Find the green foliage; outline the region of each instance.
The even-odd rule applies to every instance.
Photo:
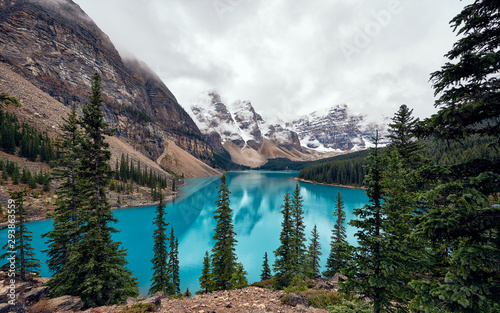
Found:
[[[130,306],[128,306],[124,309],[119,312],[126,313],[139,313],[154,312],[156,308],[154,304],[152,303],[137,303]]]
[[[294,276],[297,261],[296,252],[293,246],[294,241],[293,237],[294,229],[293,218],[291,214],[291,208],[288,191],[285,195],[284,202],[282,209],[283,220],[281,224],[282,228],[280,235],[280,241],[281,245],[274,251],[275,256],[274,269],[277,287],[282,288],[290,284],[291,281]]]
[[[239,289],[248,286],[248,281],[246,277],[247,273],[244,268],[242,264],[243,263],[238,263],[237,262],[235,271],[229,282],[232,289]]]
[[[371,303],[356,299],[354,300],[341,299],[340,304],[332,304],[327,307],[329,313],[373,313],[373,308]]]
[[[319,235],[315,224],[311,234],[311,241],[307,253],[307,272],[310,272],[314,277],[320,275],[320,267],[319,263],[320,261],[320,257],[322,254],[321,249],[321,245],[319,239]]]
[[[367,164],[366,157],[368,153],[366,150],[358,152],[342,155],[329,159],[324,160],[318,164],[307,166],[300,170],[298,177],[302,179],[324,183],[331,184],[346,185],[363,186],[363,182],[367,172],[365,165]]]
[[[0,109],[0,148],[7,153],[12,154],[18,152],[19,156],[25,157],[32,161],[40,160],[40,161],[48,163],[56,158],[52,141],[48,136],[46,132],[41,132],[26,123],[20,123],[15,115],[11,114]]]
[[[156,210],[156,216],[153,223],[156,227],[153,234],[154,245],[153,248],[154,256],[151,261],[153,274],[151,279],[152,283],[148,293],[153,294],[160,291],[166,292],[172,279],[171,273],[168,262],[169,260],[169,255],[167,249],[167,242],[166,229],[169,224],[165,222],[165,216],[168,212],[165,212],[165,205],[163,201],[163,194],[160,192],[159,203]]]
[[[332,232],[330,247],[330,253],[327,260],[326,269],[322,274],[327,277],[332,277],[346,267],[351,255],[352,247],[348,244],[347,239],[346,230],[344,225],[345,219],[344,203],[340,192],[338,192],[336,200],[336,209],[333,214],[336,219]]]
[[[67,118],[63,118],[64,123],[60,126],[61,130],[61,134],[56,142],[56,148],[59,156],[57,166],[53,171],[54,178],[59,182],[59,186],[55,193],[58,197],[56,203],[54,214],[53,230],[41,236],[45,238],[49,238],[47,242],[48,246],[47,255],[47,263],[50,271],[54,273],[58,273],[69,257],[68,252],[68,246],[77,242],[78,238],[78,227],[77,214],[82,202],[80,190],[81,179],[77,170],[79,163],[81,137],[82,135],[79,129],[76,111],[72,110]],[[63,294],[58,288],[58,277],[56,277],[50,282],[52,294]],[[44,183],[48,180],[40,169],[37,179],[39,183]]]
[[[230,281],[236,270],[236,263],[237,257],[235,253],[235,249],[237,241],[235,237],[236,235],[233,229],[233,223],[231,215],[232,211],[229,205],[229,193],[228,186],[226,182],[226,174],[224,173],[221,178],[221,183],[218,187],[219,198],[216,202],[217,207],[214,213],[217,224],[213,238],[215,242],[212,252],[212,271],[214,286],[214,290],[227,290],[231,288]]]
[[[199,279],[200,285],[200,286],[202,293],[207,293],[214,290],[213,280],[213,276],[211,273],[210,257],[208,251],[206,251],[206,252],[203,263],[202,274]]]
[[[306,296],[307,298],[308,305],[312,307],[322,309],[326,309],[330,306],[334,304],[340,304],[345,297],[341,294],[337,293],[336,291],[320,290],[308,290],[303,292],[300,292],[300,294]]]
[[[171,280],[168,285],[167,290],[167,294],[176,295],[180,294],[180,281],[179,270],[178,247],[178,239],[174,235],[174,230],[172,226],[171,231],[169,239],[169,249],[168,268],[171,276]]]
[[[260,277],[262,281],[264,281],[272,278],[272,275],[271,270],[268,263],[268,256],[266,251],[263,260],[262,269]]]
[[[67,220],[66,213],[71,213],[72,226],[62,232],[63,237],[70,234],[74,241],[66,240],[65,258],[51,280],[55,293],[79,296],[86,307],[91,307],[122,303],[128,296],[138,296],[138,287],[136,279],[131,276],[132,272],[126,268],[126,251],[120,247],[120,242],[114,242],[110,235],[118,231],[109,224],[116,222],[107,199],[106,192],[112,173],[109,163],[110,153],[104,135],[112,135],[105,122],[101,107],[103,101],[101,93],[100,75],[96,73],[93,77],[92,84],[92,91],[89,101],[83,106],[83,116],[77,121],[83,130],[81,138],[78,143],[78,150],[67,149],[68,155],[78,151],[78,163],[71,165],[65,164],[66,173],[72,173],[70,169],[74,168],[75,181],[72,188],[76,188],[79,194],[76,205],[76,219],[73,218],[72,204],[68,210],[63,210],[55,214],[62,214],[61,221]],[[73,194],[66,189],[65,194],[67,199],[72,200]]]
[[[273,289],[274,285],[276,284],[274,279],[272,278],[270,279],[264,280],[259,282],[255,282],[251,284],[251,286],[260,287],[258,288]]]
[[[292,234],[292,247],[295,251],[296,262],[293,264],[296,275],[297,274],[306,272],[307,268],[306,252],[307,252],[305,244],[306,243],[305,226],[304,219],[303,202],[302,198],[300,194],[300,188],[298,183],[297,183],[293,193],[291,208],[291,216],[293,221]]]
[[[303,291],[308,290],[308,287],[301,276],[301,275],[296,274],[291,281],[288,286],[286,286],[283,290],[288,293],[297,293]]]
[[[190,298],[192,295],[188,287],[187,286],[185,293],[184,291],[184,296]]]

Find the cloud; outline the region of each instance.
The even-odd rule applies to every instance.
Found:
[[[392,116],[402,103],[406,103],[420,118],[435,113],[433,94],[428,75],[445,63],[443,56],[456,40],[447,22],[473,0],[458,2],[454,0],[432,1],[428,0],[420,1],[386,0],[360,1],[334,0],[315,2],[275,0],[271,1],[227,0],[170,1],[154,0],[143,1],[131,0],[75,0],[108,35],[120,51],[129,51],[146,63],[161,77],[186,110],[202,91],[217,89],[227,105],[238,99],[249,100],[264,117],[278,116],[286,119],[345,102],[353,112],[367,114],[376,118],[381,115]]]

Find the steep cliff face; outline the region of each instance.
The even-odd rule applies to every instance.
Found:
[[[0,61],[8,63],[14,70],[33,84],[67,106],[75,105],[78,110],[86,100],[90,90],[91,77],[96,70],[102,74],[102,86],[105,103],[104,111],[108,122],[117,129],[117,135],[125,139],[138,150],[152,159],[158,158],[164,151],[164,143],[166,139],[173,140],[175,144],[211,166],[213,161],[212,149],[204,140],[198,128],[191,118],[177,102],[175,97],[159,78],[140,61],[133,59],[123,59],[117,51],[110,40],[86,14],[72,0],[53,0],[49,1],[27,0],[0,0]]]
[[[344,104],[342,105],[337,105],[322,111],[315,111],[296,120],[291,123],[291,127],[298,135],[303,146],[320,151],[353,151],[365,149],[372,145],[372,138],[378,129],[379,135],[382,139],[379,143],[384,144],[388,143],[383,138],[387,131],[387,126],[386,121],[380,121],[380,123],[367,123],[364,115],[353,115],[349,113],[348,106]]]

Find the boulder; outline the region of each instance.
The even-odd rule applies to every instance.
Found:
[[[67,312],[76,311],[80,310],[83,306],[83,303],[80,297],[66,295],[64,296],[63,296],[51,299],[48,302],[49,307],[53,308],[55,311],[53,312]]]
[[[47,286],[43,286],[41,287],[37,287],[30,290],[21,295],[27,305],[29,306],[40,301],[42,299],[48,296],[49,287]]]
[[[25,313],[26,311],[25,307],[21,304],[11,305],[7,303],[1,303],[0,306],[0,313]]]

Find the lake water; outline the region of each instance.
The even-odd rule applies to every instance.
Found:
[[[264,253],[267,251],[271,268],[274,261],[273,251],[278,247],[282,221],[281,208],[286,190],[292,193],[295,187],[297,172],[242,171],[226,173],[230,192],[230,206],[233,210],[234,226],[238,241],[236,250],[238,261],[242,262],[247,272],[249,282],[258,281],[262,266]],[[187,286],[192,293],[200,289],[198,279],[200,275],[205,251],[211,252],[214,243],[212,237],[216,222],[213,217],[217,195],[217,187],[220,182],[220,177],[186,178],[187,185],[181,187],[179,196],[175,201],[166,204],[167,220],[174,229],[175,234],[179,240],[179,251],[181,291],[185,291]],[[323,270],[328,256],[331,232],[334,221],[333,214],[337,192],[341,192],[345,204],[346,222],[353,217],[352,210],[366,204],[368,200],[364,190],[328,186],[299,182],[300,189],[304,202],[306,233],[309,241],[311,231],[316,223],[322,248],[321,265]],[[150,285],[153,240],[152,236],[154,229],[152,222],[155,216],[155,206],[115,210],[114,215],[120,221],[114,225],[120,232],[112,236],[128,250],[129,267],[138,278],[141,294],[145,296]],[[52,219],[28,223],[28,227],[33,233],[33,246],[36,250],[36,255],[43,263],[47,257],[41,251],[47,247],[40,235],[52,229]],[[354,229],[347,224],[346,228],[349,242],[355,244]],[[50,277],[46,264],[42,264],[41,274],[45,277]],[[7,240],[4,230],[1,234],[1,247]]]

